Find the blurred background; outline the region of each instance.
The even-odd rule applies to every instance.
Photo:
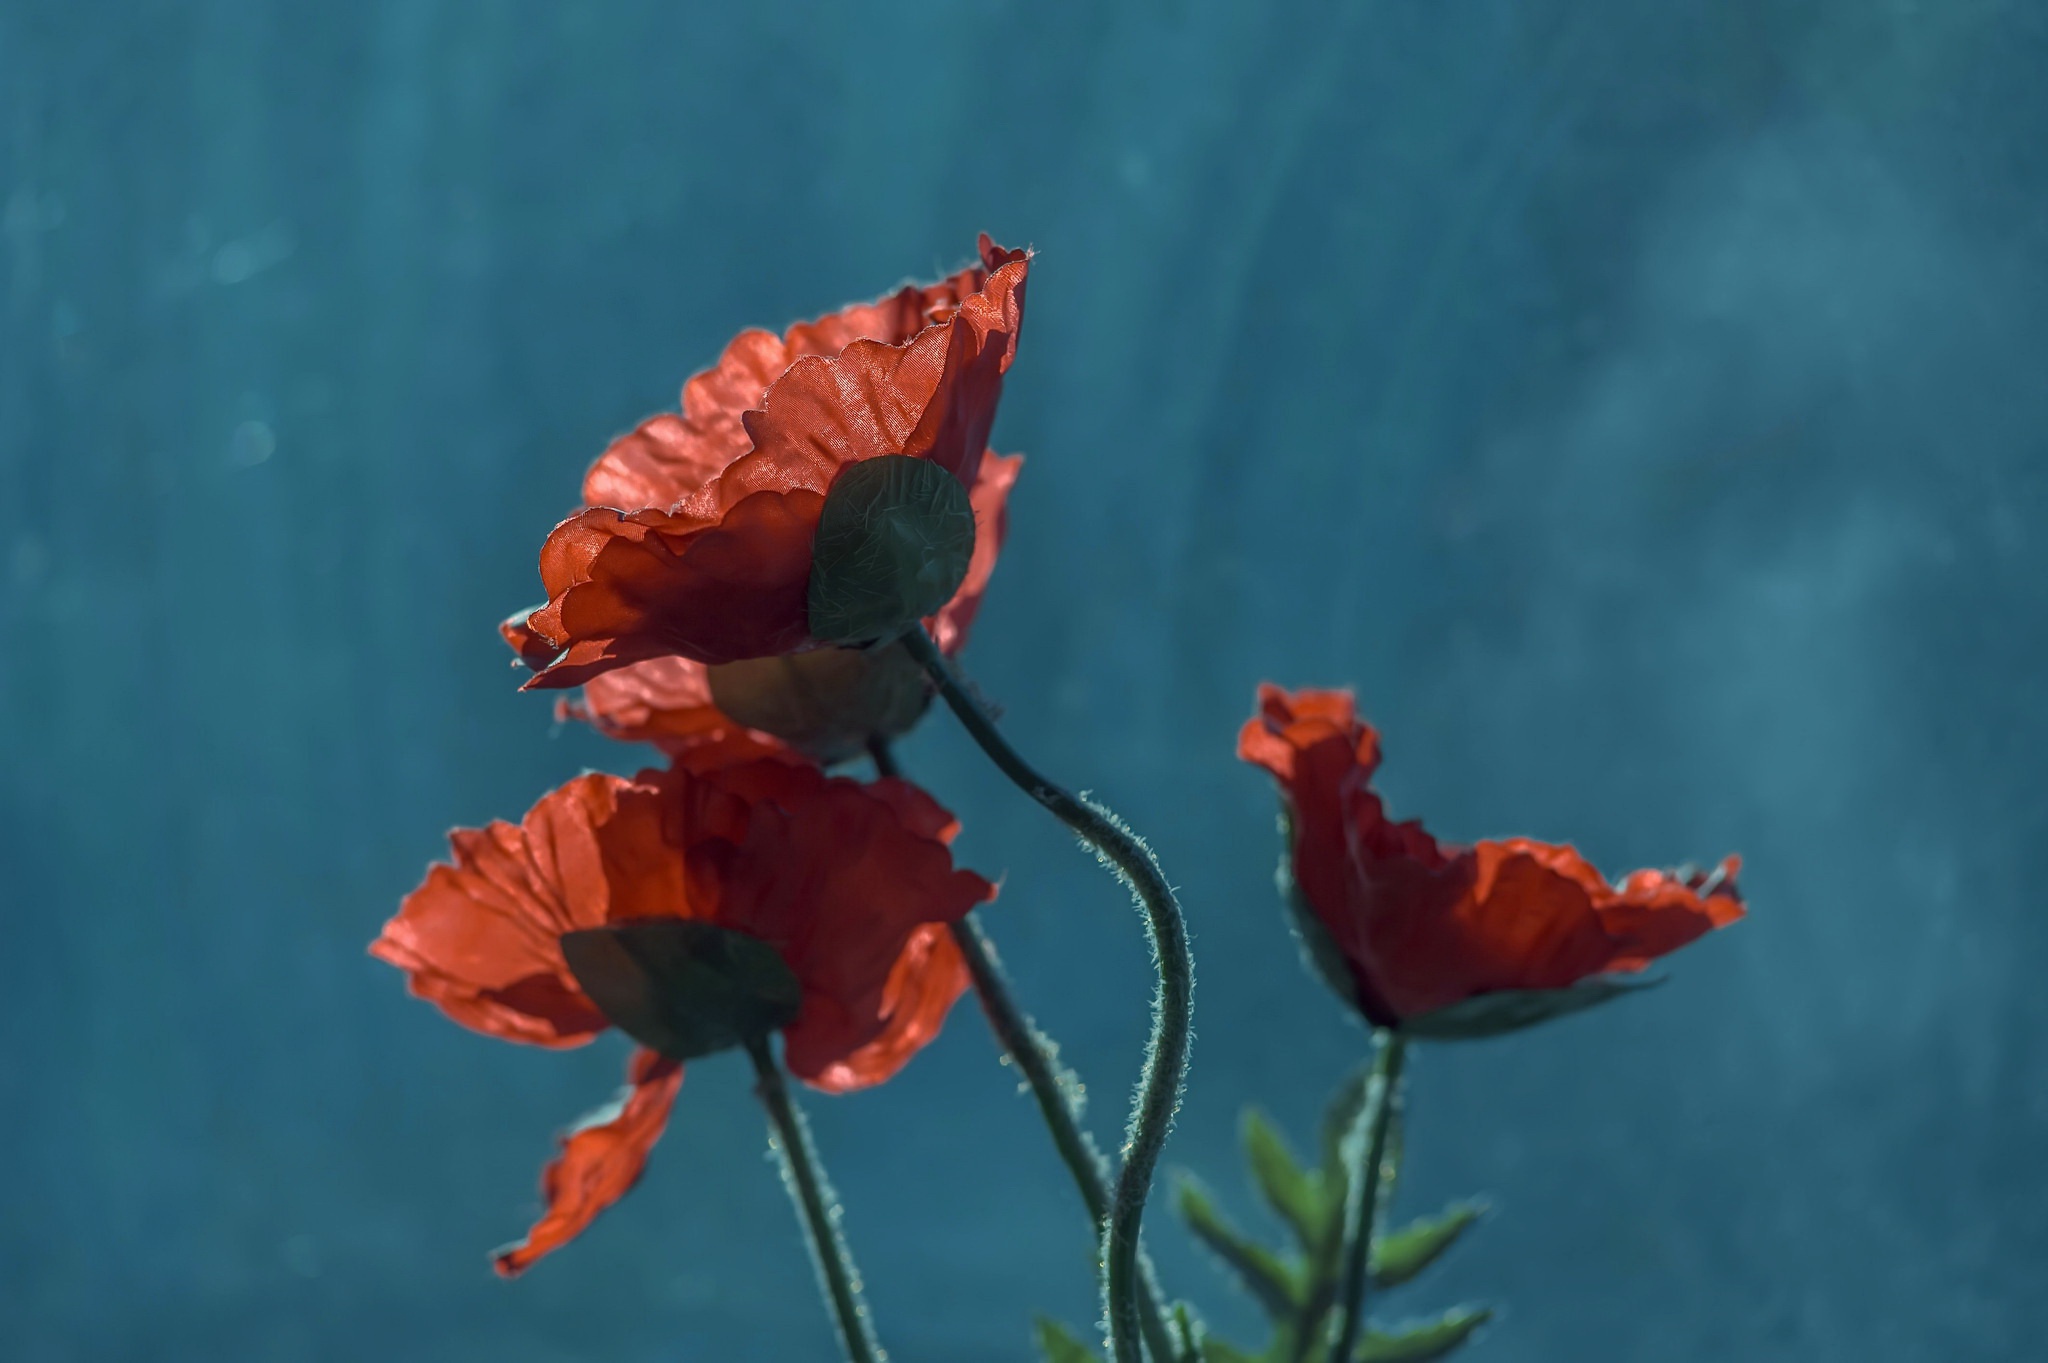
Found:
[[[494,622],[538,596],[534,552],[607,437],[661,406],[744,324],[780,326],[962,262],[980,228],[1040,251],[996,447],[1028,453],[1005,556],[965,663],[1027,754],[1123,810],[1183,887],[1200,961],[1195,1075],[1169,1162],[1199,1170],[1243,1221],[1264,1228],[1235,1152],[1238,1110],[1256,1100],[1302,1138],[1366,1038],[1301,971],[1272,894],[1274,794],[1232,751],[1256,681],[1353,685],[1385,737],[1390,801],[1453,839],[1517,833],[1575,842],[1611,872],[1743,852],[1752,919],[1678,956],[1661,991],[1515,1039],[1418,1057],[1402,1212],[1484,1191],[1496,1212],[1447,1262],[1383,1307],[1394,1318],[1477,1298],[1506,1306],[1475,1360],[1880,1363],[2035,1359],[2048,1326],[2048,917],[2043,676],[2048,624],[2048,11],[2025,0],[1289,0],[954,0],[874,5],[0,2],[0,604],[0,1355],[12,1360],[826,1360],[833,1342],[737,1056],[697,1064],[643,1185],[579,1242],[507,1285],[485,1255],[526,1227],[553,1135],[619,1083],[621,1046],[548,1055],[454,1028],[363,949],[455,825],[513,816],[579,768],[640,763],[519,694]],[[971,1002],[896,1083],[843,1100],[809,1096],[885,1340],[900,1363],[1026,1360],[1031,1313],[1093,1319],[1083,1215]],[[905,766],[964,817],[963,859],[1006,883],[988,922],[1029,1004],[1090,1082],[1098,1131],[1120,1130],[1151,989],[1137,920],[1118,890],[938,715],[903,747]],[[1168,1284],[1247,1344],[1259,1318],[1183,1237],[1160,1198],[1151,1231]]]

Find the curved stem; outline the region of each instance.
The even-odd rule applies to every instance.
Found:
[[[970,734],[1007,777],[1067,825],[1129,886],[1143,909],[1161,983],[1154,999],[1152,1028],[1120,1168],[1114,1180],[1103,1250],[1103,1281],[1113,1363],[1140,1363],[1143,1325],[1140,1233],[1145,1203],[1184,1083],[1191,1032],[1193,968],[1185,922],[1171,889],[1150,850],[1108,809],[1073,795],[1039,774],[1006,742],[979,701],[972,696],[922,627],[905,636],[904,644]]]
[[[1399,1090],[1405,1060],[1406,1040],[1396,1031],[1383,1036],[1367,1098],[1350,1143],[1360,1161],[1350,1170],[1337,1330],[1328,1358],[1334,1363],[1348,1361],[1363,1327],[1372,1248],[1379,1209],[1382,1170],[1390,1131],[1400,1106]]]
[[[783,1072],[765,1036],[755,1036],[744,1043],[758,1075],[757,1093],[768,1116],[772,1139],[792,1201],[796,1204],[808,1243],[849,1363],[880,1363],[887,1358],[876,1339],[860,1293],[860,1278],[839,1227],[839,1210],[800,1111],[796,1107]]]
[[[1112,1199],[1107,1164],[1082,1122],[1078,1080],[1057,1061],[1057,1047],[1016,1004],[989,940],[972,916],[952,924],[952,934],[966,961],[974,986],[998,1043],[1026,1083],[1095,1225],[1099,1243],[1107,1235]],[[1160,1295],[1148,1262],[1141,1256],[1139,1268],[1140,1326],[1156,1363],[1177,1363],[1179,1355],[1173,1331],[1160,1311]]]
[[[1078,1077],[1059,1063],[1057,1043],[1042,1032],[1016,1001],[992,943],[974,915],[949,925],[998,1046],[1022,1077],[1033,1098],[1095,1226],[1098,1244],[1106,1233],[1111,1203],[1108,1166],[1083,1122],[1082,1088]],[[1179,1363],[1176,1337],[1160,1309],[1161,1294],[1148,1260],[1141,1260],[1142,1327],[1155,1363]],[[878,777],[900,777],[900,769],[886,740],[876,737],[867,746]]]

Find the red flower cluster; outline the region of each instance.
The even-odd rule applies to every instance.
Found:
[[[1240,731],[1239,756],[1272,772],[1281,786],[1291,825],[1293,884],[1321,932],[1348,975],[1347,997],[1376,1026],[1426,1031],[1448,1010],[1493,996],[1562,992],[1612,973],[1638,973],[1652,961],[1743,915],[1732,856],[1711,874],[1675,875],[1643,869],[1613,886],[1574,849],[1516,837],[1463,847],[1438,842],[1416,822],[1392,822],[1370,782],[1381,760],[1378,734],[1357,718],[1351,696],[1344,691],[1285,691],[1268,683],[1259,689],[1259,713]],[[1596,999],[1596,995],[1527,1005],[1512,1016],[1519,1025]]]
[[[710,664],[789,653],[816,646],[807,615],[813,541],[834,479],[853,465],[890,454],[930,460],[959,479],[983,520],[997,515],[1016,469],[984,461],[987,440],[1022,322],[1028,252],[1003,250],[983,235],[979,264],[931,286],[907,286],[887,298],[792,327],[781,338],[760,329],[741,333],[714,366],[686,383],[681,412],[657,415],[614,443],[585,478],[585,508],[554,529],[540,554],[547,604],[506,626],[509,639],[536,671],[530,687],[572,687],[627,664],[674,655]]]
[[[682,412],[657,415],[611,445],[585,476],[583,509],[553,531],[540,556],[549,603],[500,627],[544,688],[587,684],[582,704],[560,707],[619,739],[658,743],[673,765],[628,779],[588,773],[544,797],[520,822],[452,833],[453,863],[435,865],[371,948],[455,1020],[491,1036],[553,1048],[583,1044],[616,1023],[646,1042],[661,1032],[579,972],[577,942],[590,933],[664,922],[700,923],[771,949],[795,995],[781,1031],[786,1068],[815,1087],[836,1093],[883,1082],[934,1036],[968,978],[948,926],[996,892],[981,876],[954,868],[948,846],[958,826],[928,795],[903,781],[829,779],[818,767],[908,727],[929,700],[923,674],[900,648],[817,648],[805,616],[812,538],[834,479],[845,467],[886,454],[928,459],[961,481],[978,527],[963,581],[925,626],[949,656],[962,646],[1003,544],[1006,499],[1023,461],[985,448],[1004,372],[1014,352],[1029,259],[982,238],[978,266],[775,334],[748,330],[684,389]],[[666,1123],[688,1054],[678,1044],[636,1051],[622,1098],[569,1132],[543,1179],[546,1210],[525,1241],[498,1253],[499,1270],[512,1275],[575,1235],[634,1184]],[[731,1009],[715,974],[641,979],[650,1012]]]
[[[586,1044],[611,1024],[568,966],[561,939],[580,930],[660,919],[703,921],[770,944],[801,986],[801,1008],[783,1032],[786,1064],[797,1076],[826,1091],[844,1092],[885,1081],[932,1038],[967,982],[965,966],[945,927],[996,893],[987,880],[953,866],[947,846],[958,826],[928,795],[901,780],[854,783],[773,751],[728,749],[631,779],[587,773],[543,798],[521,822],[453,833],[453,863],[435,865],[372,946],[372,953],[408,972],[412,990],[464,1025],[502,1039],[556,1048]],[[635,1054],[624,1101],[569,1133],[542,1183],[548,1208],[525,1242],[499,1252],[499,1270],[513,1274],[569,1239],[632,1186],[665,1123],[681,1079],[681,1063],[644,1049]]]

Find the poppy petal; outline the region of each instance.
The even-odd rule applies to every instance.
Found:
[[[576,986],[557,945],[561,933],[604,923],[611,902],[597,828],[611,818],[627,781],[593,772],[542,797],[517,826],[500,821],[481,829],[459,829],[450,834],[453,862],[435,864],[370,947],[371,954],[408,972],[412,993],[435,1003],[461,1024],[500,1038],[547,1046],[580,1045],[605,1027],[602,1017]]]
[[[784,1032],[786,1064],[809,1080],[901,1027],[862,1073],[890,1073],[931,1037],[953,996],[934,1002],[954,978],[950,948],[926,945],[929,972],[898,976],[899,963],[925,927],[953,922],[995,895],[995,887],[973,872],[955,868],[943,839],[954,821],[927,796],[900,780],[867,785],[844,778],[822,778],[813,767],[805,790],[800,769],[770,770],[770,763],[718,772],[717,781],[762,793],[772,781],[783,787],[754,808],[746,837],[726,866],[719,921],[776,945],[804,988],[803,1010]]]
[[[1417,822],[1393,822],[1370,784],[1381,759],[1378,735],[1358,719],[1348,692],[1308,690],[1290,693],[1269,684],[1260,688],[1258,713],[1240,732],[1239,755],[1273,773],[1284,793],[1291,839],[1289,870],[1326,953],[1342,956],[1358,988],[1341,993],[1379,1027],[1427,1016],[1440,1031],[1502,1028],[1521,1018],[1536,1021],[1620,988],[1613,980],[1569,997],[1552,995],[1592,981],[1639,972],[1654,960],[1742,916],[1733,858],[1711,875],[1682,876],[1639,870],[1616,887],[1572,847],[1513,837],[1461,848],[1436,841]],[[1451,1009],[1494,995],[1520,995],[1472,1012],[1484,1026]]]
[[[562,655],[527,682],[527,688],[567,688],[624,665],[671,653],[713,663],[790,651],[807,641],[806,614],[811,542],[824,504],[821,494],[800,491],[758,493],[739,503],[716,525],[652,510],[624,514],[608,508],[589,508],[556,528],[542,550],[542,574],[551,602],[528,617],[531,628],[561,649]]]
[[[651,1150],[665,1129],[684,1074],[682,1064],[644,1049],[635,1052],[630,1064],[628,1085],[612,1103],[590,1114],[560,1139],[561,1153],[545,1168],[542,1178],[543,1214],[522,1240],[493,1253],[498,1273],[511,1278],[582,1232],[602,1212],[626,1194],[640,1178]]]
[[[946,924],[924,924],[915,930],[899,955],[885,987],[880,1011],[886,1022],[877,1036],[838,1059],[799,1070],[797,1064],[809,1059],[801,1036],[791,1036],[788,1052],[799,1056],[790,1068],[816,1089],[839,1094],[877,1085],[896,1075],[914,1054],[936,1037],[949,1011],[971,982],[965,961]]]
[[[625,742],[648,742],[674,752],[702,739],[715,737],[734,725],[713,702],[707,665],[694,660],[672,655],[644,660],[597,676],[585,683],[581,699],[558,703],[557,718],[583,720],[607,736]]]
[[[983,455],[970,497],[976,521],[976,541],[966,574],[951,601],[927,622],[935,644],[948,658],[957,656],[964,644],[994,571],[1008,528],[1007,499],[1022,468],[1022,455],[1002,456],[989,452]]]

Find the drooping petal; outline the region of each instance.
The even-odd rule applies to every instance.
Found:
[[[802,1017],[786,1031],[786,1062],[797,1076],[822,1091],[843,1093],[879,1084],[894,1076],[920,1050],[937,1036],[946,1016],[971,982],[967,967],[948,925],[933,923],[915,929],[901,951],[885,985],[880,1005],[883,1027],[872,1039],[835,1059],[833,1034],[842,1031],[843,1021],[802,1029]]]
[[[545,1169],[542,1178],[543,1213],[524,1239],[494,1252],[494,1266],[503,1277],[517,1276],[542,1257],[580,1234],[600,1213],[623,1197],[641,1177],[650,1151],[664,1131],[684,1074],[682,1065],[646,1049],[636,1050],[629,1067],[628,1085],[612,1103],[588,1115],[560,1139],[561,1152]]]

